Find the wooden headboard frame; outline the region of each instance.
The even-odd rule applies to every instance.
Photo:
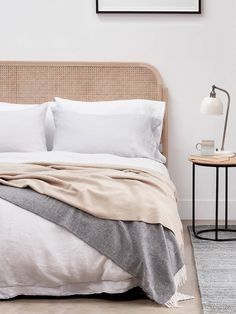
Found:
[[[125,99],[139,99],[162,100],[167,102],[167,89],[163,88],[163,84],[161,76],[155,68],[147,64],[140,63],[100,62],[16,62],[0,61],[0,102],[21,103],[35,104],[53,100],[55,96],[77,100],[91,101]],[[167,157],[168,152],[167,121],[167,109],[166,111],[163,128],[162,141],[162,153]]]

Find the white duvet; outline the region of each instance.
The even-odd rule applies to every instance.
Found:
[[[133,277],[119,267],[110,260],[82,241],[61,227],[50,222],[7,201],[0,199],[0,298],[10,298],[19,295],[55,295],[60,296],[78,294],[88,294],[105,292],[112,293],[124,292],[137,285]],[[65,152],[45,152],[41,153],[0,153],[0,162],[35,162],[39,161],[52,162],[101,163],[143,167],[143,168],[156,170],[168,176],[168,171],[164,165],[156,161],[143,158],[125,158],[112,155],[100,154],[90,155]]]

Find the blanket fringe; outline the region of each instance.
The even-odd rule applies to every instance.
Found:
[[[187,274],[186,267],[185,265],[175,274],[174,279],[176,288],[177,288],[184,284],[184,283],[187,279]]]
[[[175,274],[174,278],[176,289],[180,286],[186,281],[187,277],[186,267],[185,265]],[[178,307],[178,295],[177,290],[175,293],[165,304],[168,308],[177,307]]]

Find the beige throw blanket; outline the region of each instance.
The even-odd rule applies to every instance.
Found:
[[[99,218],[116,220],[133,221],[142,221],[148,223],[159,223],[173,231],[181,248],[183,244],[182,233],[182,225],[178,213],[174,185],[167,177],[157,172],[137,168],[133,169],[122,166],[96,165],[66,164],[48,164],[44,163],[36,164],[4,163],[0,165],[0,184],[21,188],[29,187],[38,192],[57,199]]]

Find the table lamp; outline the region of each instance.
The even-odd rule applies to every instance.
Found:
[[[225,119],[223,134],[222,142],[220,150],[216,150],[216,154],[228,155],[232,155],[235,154],[231,151],[225,151],[224,148],[225,139],[227,126],[229,112],[230,102],[230,97],[229,93],[225,90],[221,88],[214,85],[212,87],[212,91],[210,92],[210,96],[204,98],[201,104],[200,111],[200,112],[204,114],[215,115],[221,115],[224,113],[223,110],[223,104],[220,98],[216,97],[216,93],[215,90],[218,90],[223,92],[227,95],[228,99],[226,112]]]

